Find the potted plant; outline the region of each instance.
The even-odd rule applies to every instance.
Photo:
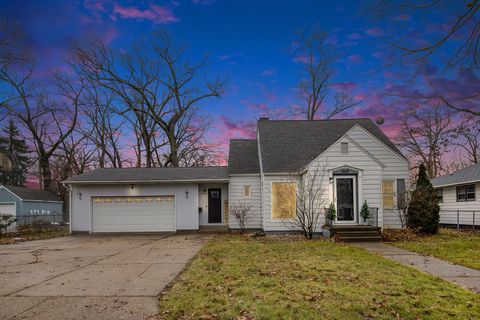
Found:
[[[370,217],[371,217],[370,212],[370,210],[366,200],[365,200],[362,206],[361,210],[360,215],[363,219],[363,221],[365,224]]]
[[[335,207],[333,203],[332,202],[327,210],[326,215],[326,219],[329,226],[331,227],[333,226],[333,222],[336,218],[336,211]]]

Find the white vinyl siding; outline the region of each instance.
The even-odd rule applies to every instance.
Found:
[[[231,176],[229,186],[229,206],[239,203],[244,202],[252,206],[252,216],[246,226],[248,229],[259,229],[262,227],[261,204],[261,198],[260,175],[247,175],[243,176]],[[233,229],[237,229],[239,228],[237,220],[231,216],[229,218],[229,228]],[[250,186],[250,197],[244,197],[245,186]]]
[[[384,166],[381,174],[383,180],[388,180],[405,179],[405,186],[406,190],[409,190],[409,175],[408,162],[402,157],[379,141],[368,132],[360,126],[355,126],[346,134],[357,143],[381,162]],[[400,221],[396,210],[384,209],[380,208],[379,215],[383,215],[383,225],[386,227],[394,227],[396,228],[401,227]]]
[[[176,230],[196,230],[199,228],[198,199],[198,184],[180,184],[166,183],[164,184],[157,184],[135,185],[132,190],[131,184],[103,185],[74,185],[72,188],[72,206],[71,227],[73,232],[92,232],[93,228],[92,213],[92,197],[111,196],[117,197],[127,196],[175,195],[176,223]],[[186,190],[190,194],[186,199]],[[80,192],[82,200],[80,200]]]
[[[443,193],[443,202],[439,203],[440,209],[440,224],[457,224],[457,210],[460,210],[460,224],[472,225],[473,221],[473,211],[476,211],[475,220],[475,225],[480,226],[480,197],[478,193],[480,186],[480,182],[475,184],[475,189],[477,193],[474,201],[465,201],[457,202],[457,196],[456,192],[457,186],[442,187]]]
[[[138,196],[116,197],[92,197],[92,213],[93,225],[92,223],[93,232],[171,232],[175,231],[175,196],[169,195],[158,196],[154,195],[152,196]]]
[[[345,166],[356,168],[361,170],[358,174],[358,206],[366,199],[370,207],[381,208],[381,191],[382,169],[378,162],[377,162],[363,150],[352,143],[349,143],[349,150],[348,154],[341,154],[341,143],[350,141],[346,138],[342,138],[326,150],[321,156],[316,159],[308,166],[308,170],[322,170],[316,168],[323,168],[327,170],[326,175],[323,179],[323,187],[318,187],[324,189],[327,198],[324,202],[323,206],[328,206],[333,200],[333,183],[328,182],[333,169]],[[264,207],[264,227],[265,231],[287,231],[291,229],[291,223],[277,219],[271,219],[271,188],[272,182],[280,181],[284,181],[290,177],[286,176],[272,176],[266,175],[264,182],[263,201]],[[321,225],[324,225],[324,217],[322,217]],[[380,226],[382,221],[381,217],[379,217]]]

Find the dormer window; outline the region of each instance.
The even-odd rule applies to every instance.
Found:
[[[348,154],[348,142],[342,142],[341,145],[341,154]]]

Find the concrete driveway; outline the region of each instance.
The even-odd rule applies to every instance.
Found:
[[[0,319],[142,319],[158,312],[158,301],[157,297],[162,290],[184,267],[203,245],[209,236],[198,234],[178,235],[129,235],[107,236],[75,236],[0,246]]]

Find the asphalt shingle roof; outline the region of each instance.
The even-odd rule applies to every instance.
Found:
[[[65,181],[65,183],[98,182],[126,182],[149,181],[185,181],[208,180],[228,180],[227,166],[217,166],[215,167],[205,167],[155,168],[101,168],[90,171],[77,176],[72,177]]]
[[[459,170],[451,174],[446,175],[432,179],[432,186],[437,187],[448,185],[460,184],[462,183],[480,181],[480,163],[472,166]]]
[[[257,142],[256,140],[240,139],[230,139],[229,151],[228,172],[230,174],[256,174],[260,173],[258,153]]]
[[[404,157],[397,147],[392,143],[371,119],[359,119],[313,120],[291,120],[281,121],[259,120],[257,123],[257,129],[259,133],[260,146],[263,169],[264,173],[273,173],[296,172],[304,167],[313,160],[355,125],[358,124],[368,131],[398,154]]]
[[[4,185],[4,187],[16,195],[20,198],[24,200],[29,200],[52,201],[61,201],[61,199],[54,193],[47,191],[35,189],[31,189],[23,187],[15,186]]]

